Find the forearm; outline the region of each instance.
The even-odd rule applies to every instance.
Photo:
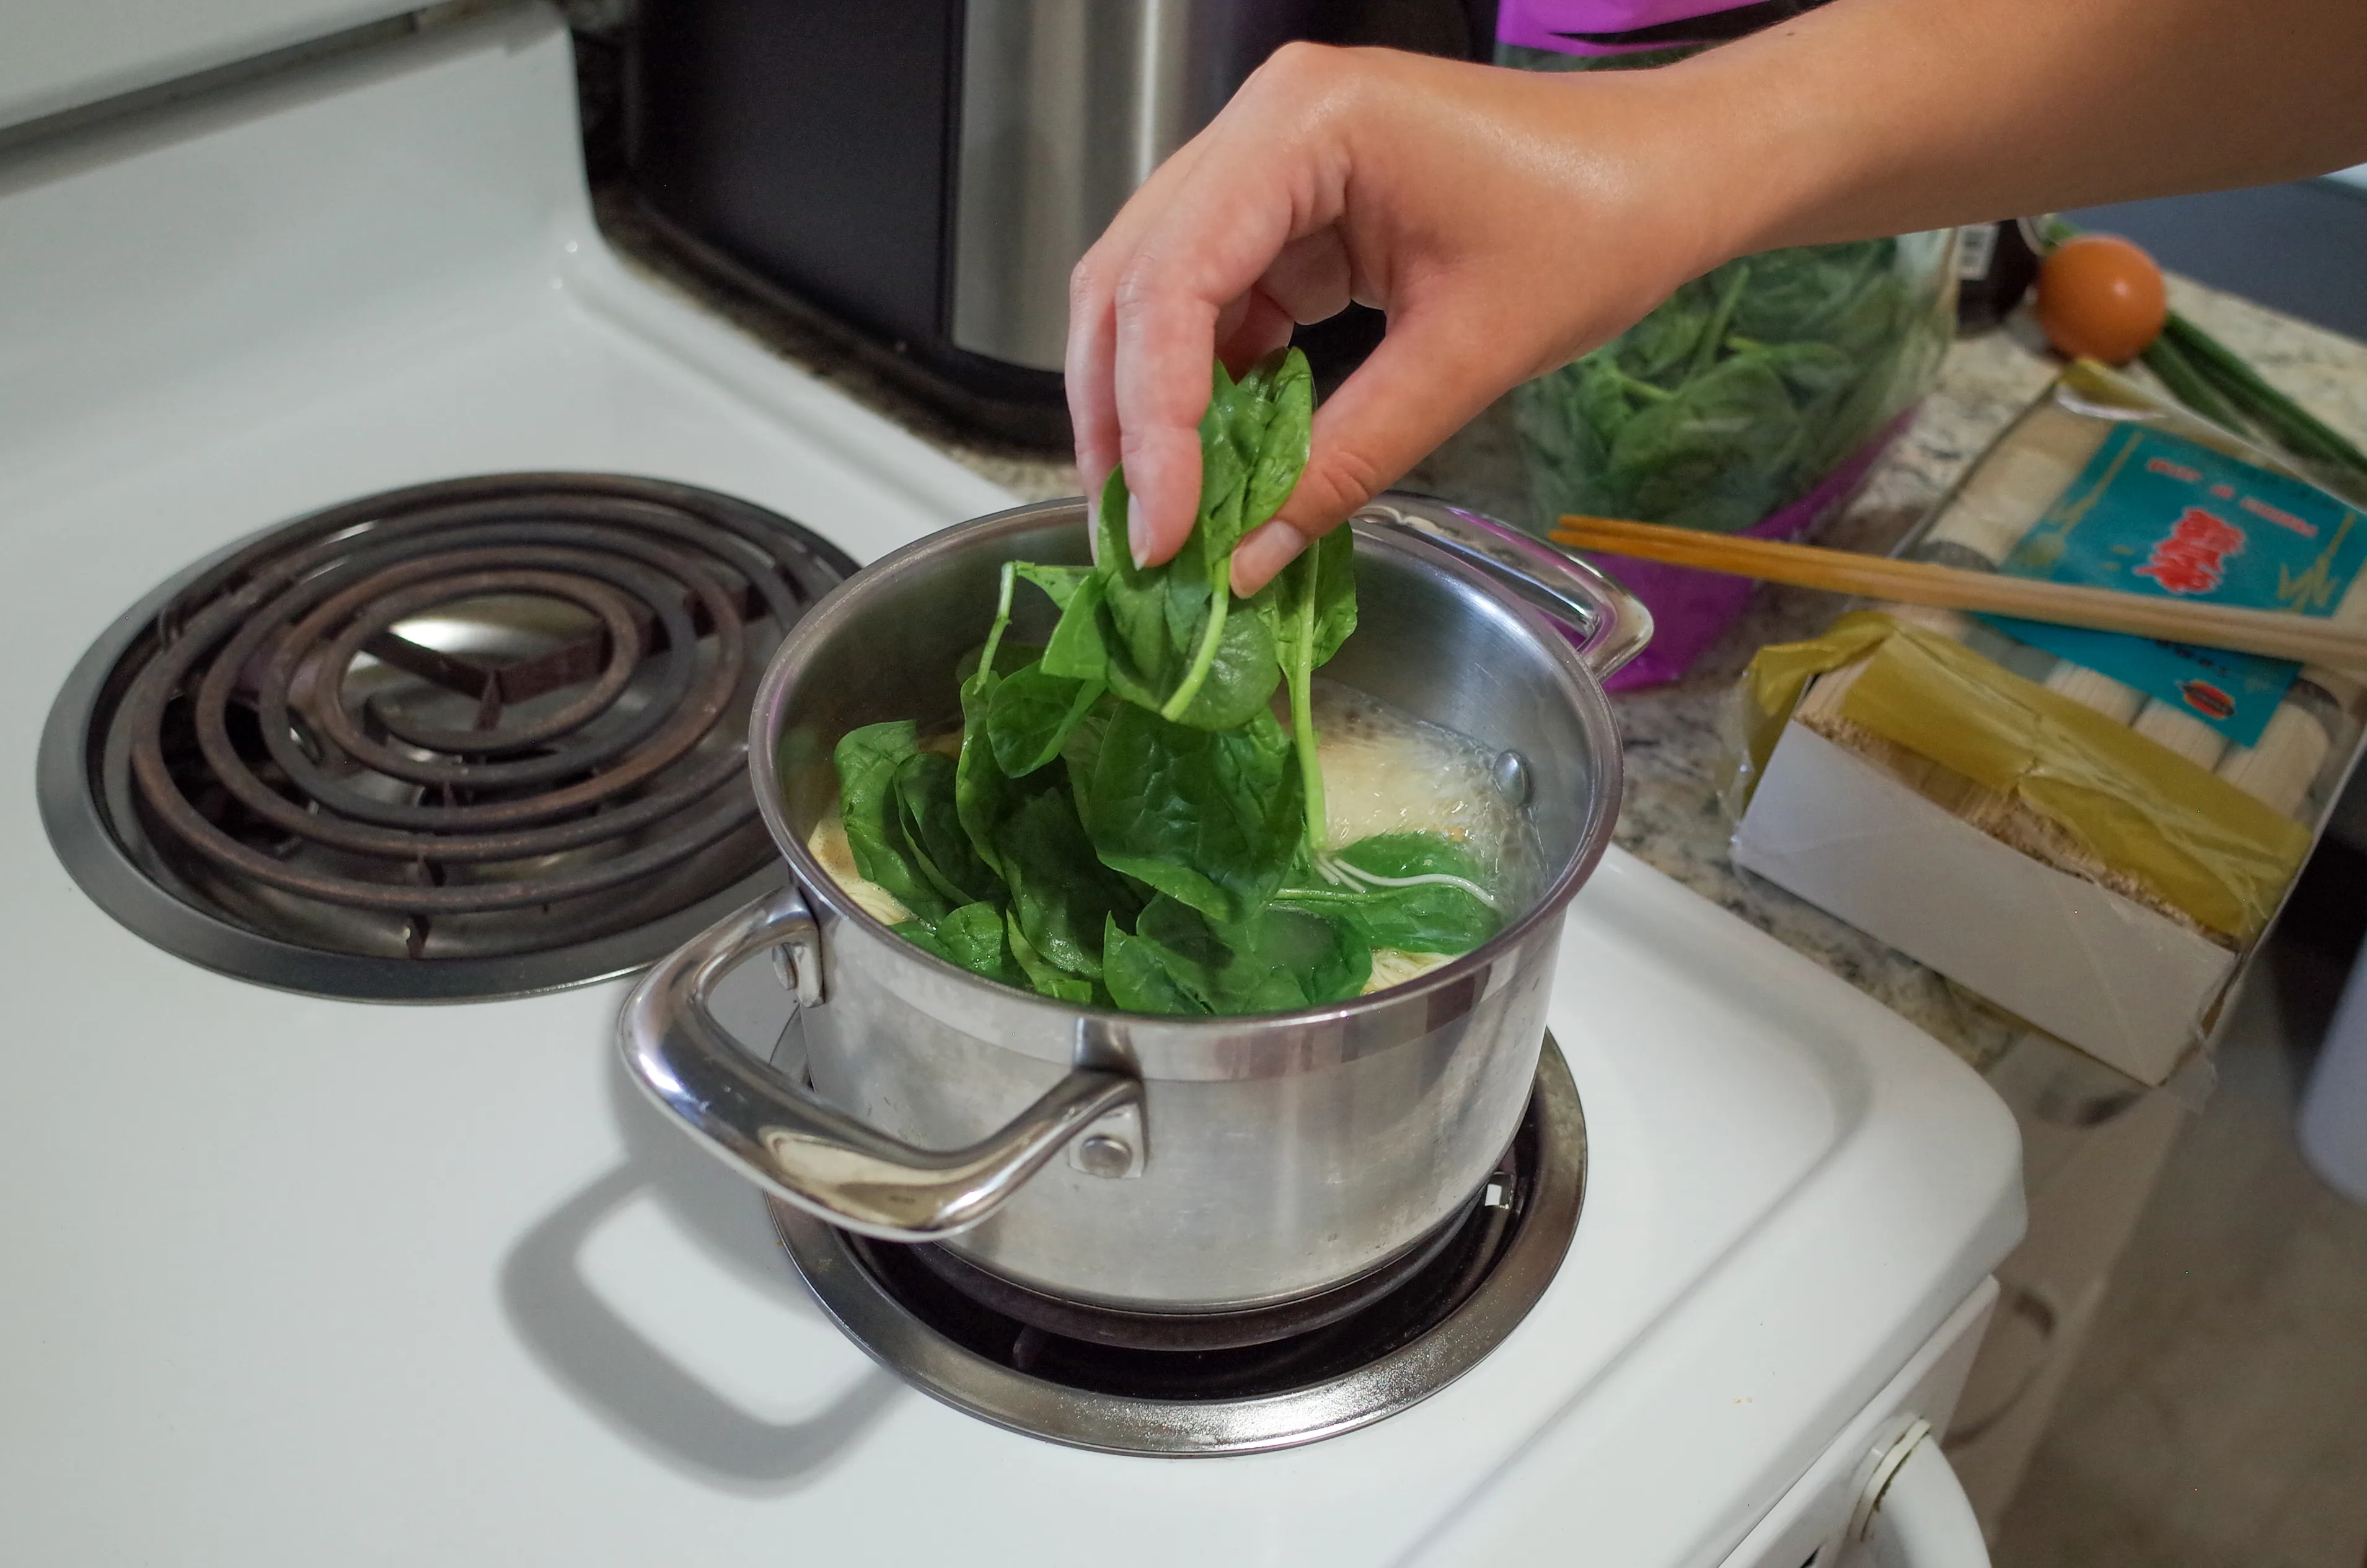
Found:
[[[1784,245],[1865,238],[2154,194],[2288,178],[2367,160],[2367,0],[1839,0],[1804,17],[1661,70],[1523,73],[1383,51],[1286,48],[1252,76],[1217,119],[1132,197],[1074,277],[1068,377],[1081,467],[1093,482],[1123,458],[1138,559],[1168,559],[1195,516],[1210,351],[1244,364],[1356,298],[1387,311],[1387,337],[1316,415],[1308,468],[1274,523],[1247,537],[1235,558],[1235,589],[1245,593],[1508,388],[1606,342],[1682,283],[1735,256]]]
[[[2367,160],[2367,6],[2355,0],[1838,0],[1818,12],[1659,73],[1658,85],[1700,152],[1708,191],[1717,192],[1723,253],[1872,236],[2101,202],[2294,178]]]

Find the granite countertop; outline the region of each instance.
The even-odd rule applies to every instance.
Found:
[[[1614,697],[1627,751],[1626,791],[1615,837],[1622,848],[1825,966],[1914,1022],[1979,1068],[2010,1047],[2020,1028],[1904,955],[1784,890],[1737,871],[1727,857],[1731,827],[1717,799],[1725,758],[1721,711],[1737,677],[1761,645],[1814,635],[1844,603],[1831,594],[1764,585],[1746,613],[1682,682]],[[1876,553],[1888,550],[2055,373],[2026,310],[2000,330],[1954,344],[1913,426],[1819,536],[1820,543]],[[956,427],[866,368],[829,333],[787,319],[730,285],[685,265],[649,233],[624,201],[601,200],[602,225],[631,262],[743,327],[778,352],[1025,500],[1078,494],[1073,463],[983,439]],[[2172,303],[2325,421],[2367,446],[2367,346],[2224,293],[2173,277]],[[1481,414],[1405,479],[1406,485],[1525,525],[1533,520],[1508,406],[1501,402]]]

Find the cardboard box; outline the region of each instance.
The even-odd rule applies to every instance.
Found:
[[[1927,798],[1866,759],[1795,721],[1785,726],[1732,843],[1733,863],[1795,893],[2146,1085],[2163,1083],[2201,1037],[2203,1023],[2234,970],[2238,955],[2159,913],[2024,854]]]
[[[1734,863],[1824,908],[2032,1024],[2148,1085],[2164,1083],[2203,1042],[2334,805],[2367,737],[2367,684],[2357,673],[2079,628],[1878,604],[1880,618],[1845,617],[1821,637],[1763,653],[1739,693],[1752,791],[1732,847]],[[1899,548],[1910,559],[2189,602],[2283,610],[2367,629],[2367,494],[2339,495],[2268,453],[2084,361],[2069,367],[1979,457]]]

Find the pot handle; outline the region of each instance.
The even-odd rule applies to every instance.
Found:
[[[799,1006],[820,1001],[819,931],[795,883],[724,918],[654,966],[635,985],[619,1015],[617,1039],[629,1074],[642,1090],[759,1187],[833,1225],[880,1239],[912,1242],[943,1239],[982,1223],[1084,1127],[1119,1106],[1140,1103],[1143,1086],[1132,1076],[1077,1067],[1003,1128],[968,1148],[941,1152],[916,1148],[833,1110],[737,1047],[710,1013],[708,999],[720,978],[754,954],[775,949],[787,957]]]
[[[1431,497],[1393,490],[1354,513],[1356,520],[1412,533],[1492,578],[1561,626],[1576,646],[1580,658],[1598,679],[1607,678],[1640,652],[1652,636],[1652,616],[1642,602],[1593,565],[1495,520]]]

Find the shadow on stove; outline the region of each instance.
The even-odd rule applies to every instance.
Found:
[[[801,1284],[781,1268],[778,1247],[748,1184],[682,1134],[638,1091],[610,1052],[608,1099],[626,1153],[616,1166],[569,1193],[525,1228],[502,1259],[496,1289],[510,1330],[544,1374],[585,1414],[640,1451],[709,1488],[743,1496],[776,1496],[797,1490],[858,1440],[903,1393],[904,1385],[885,1370],[867,1364],[849,1379],[833,1363],[809,1404],[788,1418],[766,1412],[783,1337],[833,1333]],[[616,1276],[599,1268],[598,1249],[648,1204],[664,1217],[656,1228],[685,1250],[634,1261],[640,1271],[720,1272],[725,1281],[756,1292],[764,1310],[719,1328],[712,1297],[697,1292],[670,1313],[639,1314],[609,1293]],[[720,1358],[723,1371],[697,1370],[701,1350]]]

